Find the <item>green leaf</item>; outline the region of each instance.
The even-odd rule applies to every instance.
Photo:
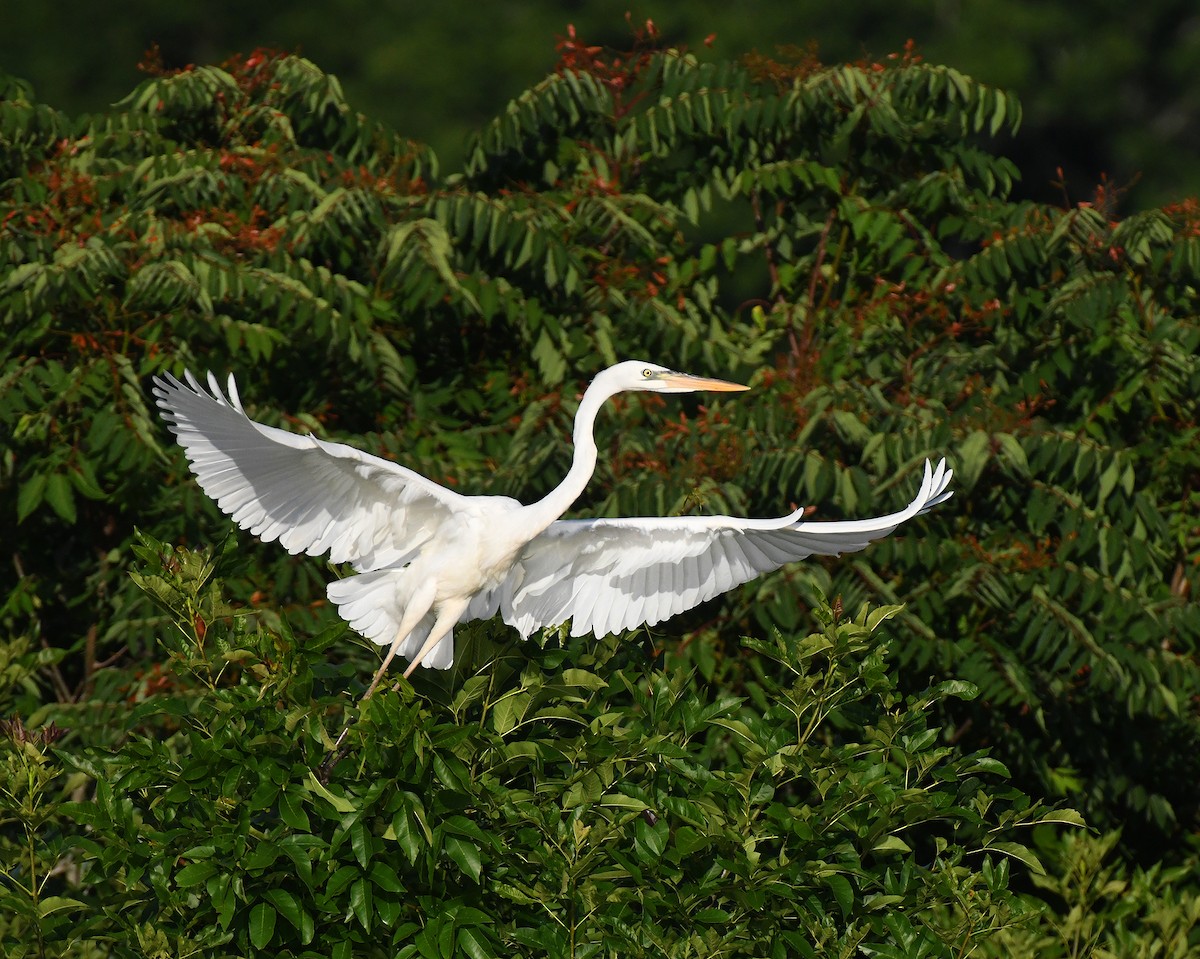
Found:
[[[265,891],[264,896],[286,920],[299,931],[304,927],[305,912],[294,894],[284,889],[273,889]]]
[[[1082,815],[1074,809],[1068,808],[1057,808],[1046,813],[1035,822],[1046,824],[1052,823],[1072,825],[1084,828],[1088,825]]]
[[[45,500],[59,517],[69,524],[75,524],[77,516],[73,493],[69,478],[64,473],[54,473],[48,477],[45,489]],[[21,505],[18,504],[18,513]]]
[[[273,937],[277,916],[275,908],[268,903],[260,902],[251,909],[250,916],[249,931],[252,944],[258,949],[262,949],[266,947]]]
[[[335,794],[317,779],[316,774],[310,770],[306,783],[306,787],[329,802],[338,813],[346,813],[355,812],[357,808],[351,801]]]
[[[1003,459],[1011,466],[1013,471],[1021,478],[1028,478],[1030,474],[1028,459],[1019,439],[1011,433],[998,433],[992,437],[998,444]]]
[[[475,844],[458,836],[448,836],[445,840],[445,848],[452,861],[467,875],[473,880],[478,882],[481,875],[481,861],[480,850]]]
[[[372,882],[379,888],[392,893],[402,893],[405,888],[399,877],[393,868],[382,860],[377,860],[371,864],[369,875]]]
[[[964,768],[964,772],[984,772],[1011,779],[1011,773],[1006,765],[993,757],[984,756],[970,757],[970,764]]]
[[[371,928],[373,905],[372,885],[363,878],[359,878],[350,885],[350,903],[353,914],[364,929],[369,932]]]
[[[196,862],[183,867],[175,876],[175,884],[180,888],[185,888],[203,883],[218,871],[218,866],[211,862]]]
[[[392,836],[403,851],[411,864],[415,864],[422,848],[420,838],[407,808],[402,808],[394,814],[391,825]]]
[[[374,845],[373,838],[370,834],[364,821],[359,818],[350,824],[349,831],[352,850],[360,866],[365,870],[368,866],[371,860]]]
[[[841,911],[844,918],[848,918],[852,912],[854,904],[854,893],[852,885],[844,875],[834,874],[825,877],[824,881],[832,893]]]
[[[42,919],[60,911],[82,909],[86,908],[86,903],[73,898],[58,896],[49,896],[38,901],[38,914]]]
[[[298,797],[291,793],[285,791],[279,795],[279,811],[281,820],[290,827],[299,831],[308,832],[311,828],[309,817],[304,810]]]
[[[532,700],[531,694],[518,690],[510,693],[495,702],[492,708],[492,721],[497,734],[504,735],[513,730],[523,718]]]
[[[904,840],[897,836],[893,835],[888,835],[872,847],[872,851],[879,853],[909,853],[912,851],[910,846]]]
[[[988,433],[982,430],[973,430],[959,446],[955,456],[955,468],[956,478],[965,489],[971,489],[977,484],[990,457],[991,438]]]
[[[986,849],[1000,852],[1021,862],[1029,868],[1036,874],[1044,874],[1045,870],[1038,856],[1025,846],[1014,842],[1001,841],[991,843]]]
[[[665,819],[660,819],[652,825],[642,816],[636,821],[635,832],[635,847],[643,861],[651,861],[658,860],[662,855],[669,837],[669,828]]]
[[[37,474],[21,485],[17,500],[17,516],[18,522],[22,521],[34,511],[41,503],[46,491],[48,477],[44,474]]]
[[[947,680],[937,685],[932,692],[935,699],[942,699],[952,697],[968,701],[974,700],[979,694],[979,688],[975,684],[961,680]]]
[[[459,949],[471,959],[496,959],[497,954],[491,950],[488,943],[479,930],[471,927],[463,927],[458,930],[456,942]]]
[[[867,613],[865,624],[868,631],[872,633],[877,629],[880,624],[893,618],[903,612],[904,607],[901,605],[893,605],[874,608]]]
[[[581,687],[590,691],[596,691],[608,688],[608,681],[593,673],[586,670],[575,668],[569,668],[562,671],[562,680],[565,685]]]

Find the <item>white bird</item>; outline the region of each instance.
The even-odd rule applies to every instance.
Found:
[[[742,385],[675,372],[648,362],[627,360],[600,373],[584,393],[575,418],[573,462],[564,480],[541,500],[527,506],[509,497],[462,495],[399,465],[348,446],[256,423],[244,413],[232,375],[224,394],[210,372],[207,391],[186,371],[186,386],[173,376],[156,377],[154,393],[202,488],[238,525],[266,541],[278,540],[290,553],[329,554],[333,563],[349,563],[358,573],[328,584],[327,595],[354,630],[388,650],[364,698],[369,698],[395,654],[409,659],[406,677],[420,664],[443,669],[452,666],[454,626],[499,614],[526,639],[539,628],[572,621],[571,635],[604,635],[658,623],[764,573],[811,555],[833,555],[860,550],[910,519],[949,499],[951,474],[943,460],[933,469],[927,460],[919,493],[905,509],[873,520],[802,522],[804,507],[775,520],[708,516],[560,520],[588,484],[598,457],[592,429],[603,402],[624,390],[669,393],[746,390]]]

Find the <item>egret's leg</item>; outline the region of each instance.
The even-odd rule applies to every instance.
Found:
[[[435,586],[431,583],[413,594],[403,614],[395,638],[360,703],[370,698],[392,660],[403,643],[432,607],[435,591]],[[334,750],[322,765],[320,778],[322,782],[327,781],[330,771],[343,757],[348,747],[343,748],[342,744],[351,724],[347,722],[334,744]]]
[[[407,630],[402,625],[381,664],[377,670],[367,690],[362,697],[361,702],[370,698],[400,646],[411,631],[411,627]]]
[[[361,701],[369,699],[386,671],[391,661],[410,634],[431,609],[435,593],[432,583],[415,592],[404,612],[396,636]],[[431,636],[437,627],[436,621]]]
[[[468,605],[468,600],[447,602],[438,610],[434,624],[427,638],[406,669],[403,675],[407,678],[434,648],[455,626]]]

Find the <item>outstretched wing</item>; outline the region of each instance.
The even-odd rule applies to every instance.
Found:
[[[799,522],[803,509],[778,519],[755,520],[722,516],[558,521],[528,544],[508,578],[498,590],[499,607],[505,620],[527,637],[538,628],[572,620],[572,634],[600,636],[662,621],[764,573],[811,555],[834,555],[856,551],[885,536],[906,521],[949,499],[952,474],[943,459],[934,470],[927,460],[922,485],[916,497],[904,510],[874,519],[828,522]]]
[[[200,486],[238,525],[267,541],[278,540],[290,553],[329,554],[332,562],[349,562],[362,571],[405,562],[433,537],[440,525],[464,507],[468,498],[447,489],[406,468],[339,443],[325,441],[252,422],[244,412],[231,375],[226,398],[210,372],[207,391],[186,371],[187,386],[169,374],[154,379],[154,393],[163,415],[185,450]]]

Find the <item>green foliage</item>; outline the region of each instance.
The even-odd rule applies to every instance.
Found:
[[[194,554],[141,538],[139,581],[177,626],[163,633],[169,664],[162,690],[123,714],[117,750],[74,745],[50,751],[9,736],[4,797],[18,802],[33,862],[67,855],[73,866],[62,896],[32,896],[23,875],[9,875],[6,954],[56,955],[90,947],[100,954],[294,956],[565,956],[958,955],[1029,914],[1008,886],[1011,866],[1038,873],[1041,864],[1026,844],[1030,827],[1079,822],[1070,810],[1049,810],[1005,784],[1005,766],[985,753],[956,751],[930,721],[942,700],[975,695],[968,683],[943,683],[911,698],[900,695],[888,673],[886,627],[898,607],[865,608],[852,620],[821,607],[818,632],[752,643],[742,697],[729,695],[731,660],[706,679],[684,655],[648,664],[639,649],[617,641],[502,647],[494,660],[479,654],[450,682],[380,693],[358,711],[346,708],[343,670],[329,670],[324,654],[335,633],[304,642],[238,615],[200,619],[221,607],[220,554]],[[332,747],[327,727],[344,709],[352,718],[349,755],[326,782],[319,768]],[[73,773],[95,784],[85,801],[46,801]],[[36,928],[47,951],[19,950]]]
[[[987,953],[998,955],[1035,955],[1049,957],[1095,957],[1099,959],[1166,957],[1181,959],[1200,955],[1200,899],[1186,868],[1165,869],[1158,865],[1148,869],[1134,868],[1110,861],[1121,836],[1116,832],[1098,836],[1076,833],[1064,835],[1048,872],[1031,877],[1037,886],[1062,906],[1057,917],[1044,915],[1040,921],[1006,929],[988,944]]]
[[[27,730],[19,718],[0,721],[0,735],[5,743],[0,758],[0,944],[6,957],[60,955],[60,944],[71,938],[78,911],[84,904],[68,894],[78,887],[78,871],[70,861],[70,846],[62,834],[62,794],[75,785],[52,756],[50,747],[63,733],[52,724],[39,730]],[[68,895],[55,894],[61,886],[67,886]],[[65,871],[73,875],[64,883],[62,875]],[[76,954],[93,954],[88,949]]]

